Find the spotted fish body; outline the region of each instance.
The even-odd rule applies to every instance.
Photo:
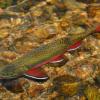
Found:
[[[44,62],[57,55],[64,54],[62,53],[66,52],[66,49],[67,45],[65,44],[69,44],[70,46],[70,42],[72,45],[71,41],[70,41],[66,38],[63,38],[59,39],[53,42],[46,45],[43,45],[38,48],[37,48],[34,50],[33,50],[24,56],[16,60],[10,64],[6,66],[3,66],[1,70],[1,66],[0,69],[0,77],[5,78],[13,78],[17,76],[21,75],[25,72],[33,67],[33,66],[36,67],[43,62]]]
[[[28,76],[28,74],[32,73],[32,70],[29,69],[34,69],[34,73],[33,74],[35,73],[38,77],[39,75],[42,76],[42,74],[40,73],[38,73],[37,68],[41,66],[50,62],[56,58],[63,54],[74,46],[75,43],[75,46],[77,42],[79,43],[81,41],[86,37],[90,35],[95,29],[94,28],[90,30],[89,29],[86,33],[88,34],[82,34],[76,37],[75,36],[64,37],[56,40],[51,43],[46,44],[48,45],[43,45],[38,48],[35,49],[28,53],[22,57],[20,57],[20,58],[5,66],[0,66],[0,78],[3,79],[10,79],[18,77],[24,75]]]

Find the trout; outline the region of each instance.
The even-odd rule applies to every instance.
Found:
[[[3,66],[0,66],[0,79],[12,79],[24,76],[31,78],[40,80],[44,80],[48,79],[48,77],[45,73],[41,71],[41,66],[48,63],[56,61],[56,62],[60,60],[61,62],[61,58],[64,53],[68,51],[74,50],[80,46],[82,40],[93,33],[99,31],[100,33],[100,25],[99,27],[95,27],[89,28],[87,29],[86,33],[81,34],[76,36],[71,36],[63,37],[52,42],[45,45],[41,45],[41,46],[35,49],[34,49],[28,53],[21,57],[15,60],[7,65]]]

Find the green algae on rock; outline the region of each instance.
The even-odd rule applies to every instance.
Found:
[[[53,80],[54,86],[54,90],[56,90],[59,94],[67,96],[72,96],[79,93],[81,89],[81,85],[82,86],[81,82],[79,82],[79,80],[75,77],[68,75],[65,75],[58,77]]]
[[[100,92],[98,88],[94,86],[88,86],[85,90],[84,92],[88,100],[100,100]]]

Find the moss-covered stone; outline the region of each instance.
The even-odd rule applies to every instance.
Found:
[[[72,96],[78,93],[79,93],[79,92],[81,88],[80,87],[81,85],[77,78],[74,77],[69,75],[63,75],[65,76],[56,77],[58,78],[54,79],[54,89],[60,93],[61,94],[67,96]]]
[[[93,86],[88,86],[85,90],[84,92],[88,100],[100,100],[100,93],[99,89]]]

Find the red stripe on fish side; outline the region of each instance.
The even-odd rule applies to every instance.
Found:
[[[45,61],[34,66],[33,67],[33,68],[37,68],[42,66],[53,61],[54,59],[58,59],[58,57],[60,57],[65,56],[63,54],[61,55],[57,55],[48,60]]]
[[[58,61],[62,59],[63,59],[64,55],[62,54],[63,55],[59,55],[52,57],[52,58],[41,63],[36,65],[30,70],[29,70],[24,74],[30,75],[28,76],[38,77],[39,78],[46,77],[45,74],[38,69],[37,68],[42,66],[43,65],[51,62]],[[73,45],[71,45],[68,49],[68,50],[77,48],[78,47],[81,45],[81,42],[79,41]]]
[[[95,31],[98,32],[100,32],[100,25],[97,26]]]
[[[82,42],[83,41],[79,41],[70,46],[69,47],[67,51],[75,50],[76,49],[81,46]]]
[[[47,77],[45,73],[44,73],[40,70],[38,69],[40,68],[33,68],[29,70],[24,74],[26,74],[32,77],[32,76],[38,78],[40,78]]]
[[[41,70],[40,71],[38,67],[44,66],[43,65],[48,63],[54,60],[54,59],[57,60],[59,58],[63,57],[65,55],[59,55],[55,56],[52,58],[41,63],[34,66],[33,67],[33,68],[27,71],[26,71],[24,75],[29,76],[31,76],[31,79],[33,75],[33,78],[37,79],[38,78],[42,79],[46,79],[47,77],[45,73],[44,74]]]

